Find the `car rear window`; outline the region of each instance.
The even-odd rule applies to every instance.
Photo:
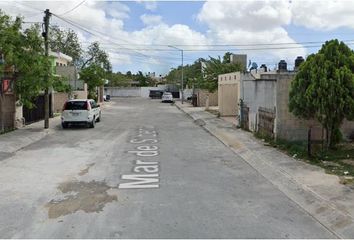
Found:
[[[86,110],[87,108],[87,102],[85,101],[70,101],[72,102],[67,102],[65,106],[65,110]]]

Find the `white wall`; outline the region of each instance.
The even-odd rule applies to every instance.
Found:
[[[243,94],[244,103],[249,109],[249,130],[253,131],[257,130],[257,126],[258,122],[257,116],[259,107],[267,108],[270,109],[274,109],[276,105],[276,80],[245,80],[240,83],[244,86],[241,89],[241,98]]]
[[[108,87],[110,88],[105,88],[104,94],[106,95],[110,95],[112,97],[140,97],[141,95],[141,91],[140,87],[126,87],[122,88],[116,87]]]
[[[167,86],[165,85],[159,85],[156,87],[105,87],[104,92],[105,95],[109,95],[112,97],[138,97],[149,98],[150,89],[151,90],[161,90],[163,91],[167,89]]]

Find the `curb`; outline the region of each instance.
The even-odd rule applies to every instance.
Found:
[[[283,168],[273,165],[267,161],[263,160],[260,156],[249,149],[241,142],[237,140],[236,144],[231,145],[225,136],[219,136],[207,123],[203,125],[197,125],[203,128],[245,161],[248,165],[254,169],[267,180],[283,193],[300,208],[306,212],[306,213],[330,232],[337,238],[352,238],[354,235],[354,217],[347,212],[321,196],[306,185],[299,182]],[[190,117],[195,121],[199,120],[203,120],[203,118],[196,118],[179,106],[177,104],[176,107]],[[234,126],[236,124],[230,123]],[[221,119],[219,120],[226,121]]]
[[[33,131],[33,126],[30,126],[33,124],[31,124],[24,127],[20,128],[8,133],[1,136],[0,139],[0,152],[5,153],[12,154],[17,152],[32,144],[41,140],[54,132],[54,128],[44,129],[40,129]],[[51,119],[51,123],[56,125],[55,121],[56,121],[61,118],[60,117],[60,116],[52,118]],[[34,124],[38,123],[37,121],[36,123],[32,123]],[[41,122],[44,120],[40,121]]]

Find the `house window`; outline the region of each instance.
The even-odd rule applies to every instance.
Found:
[[[229,80],[231,80],[231,76],[229,76]]]
[[[236,75],[234,75],[234,79],[236,80]]]
[[[59,66],[59,64],[60,63],[56,62],[56,66]]]

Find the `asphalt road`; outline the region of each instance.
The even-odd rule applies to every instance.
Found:
[[[154,100],[126,98],[113,100],[109,106],[103,111],[102,120],[94,129],[82,128],[73,128],[62,130],[58,124],[53,133],[21,150],[14,155],[0,157],[0,238],[7,238],[335,238],[330,232],[248,165],[243,160],[174,106]]]

